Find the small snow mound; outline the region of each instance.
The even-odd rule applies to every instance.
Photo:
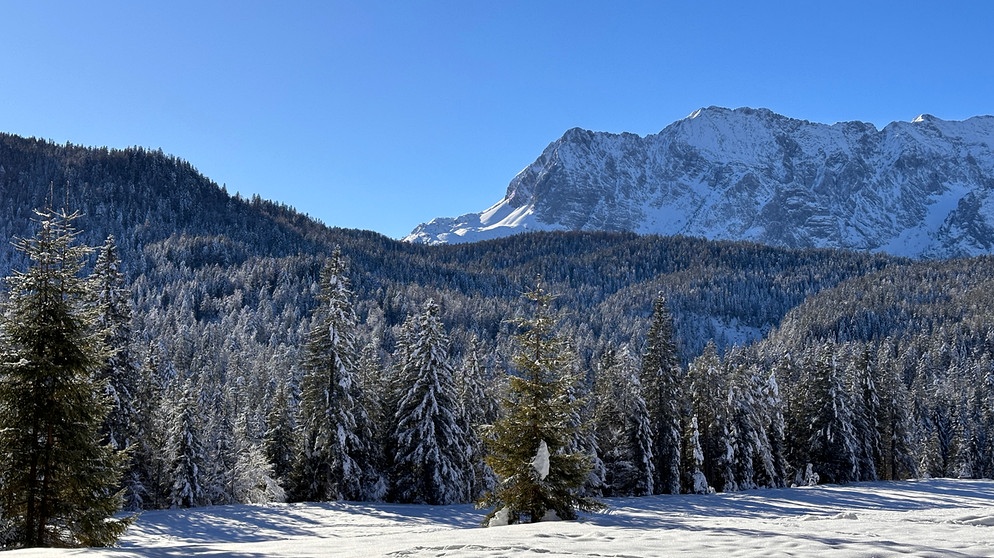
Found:
[[[509,525],[510,513],[510,508],[504,507],[499,510],[487,523],[487,527],[492,527],[505,526]]]
[[[850,511],[848,512],[841,512],[832,517],[832,519],[843,520],[857,520],[859,519],[856,513]]]
[[[946,521],[945,523],[977,526],[994,526],[994,515],[972,515],[958,518],[953,518]]]

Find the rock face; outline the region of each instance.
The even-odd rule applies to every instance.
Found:
[[[857,121],[826,125],[784,117],[764,109],[728,109],[713,107],[699,110],[654,135],[614,134],[572,129],[546,148],[540,157],[512,180],[503,199],[487,210],[454,218],[439,218],[417,227],[405,240],[424,243],[448,243],[478,241],[532,230],[610,230],[750,241],[784,247],[833,247],[916,257],[937,258],[994,253],[994,116],[980,116],[961,121],[944,121],[925,114],[910,122],[894,122],[881,129]]]

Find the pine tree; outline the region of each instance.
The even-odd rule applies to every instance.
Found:
[[[638,375],[638,365],[626,346],[617,353],[609,349],[602,358],[596,386],[597,405],[594,415],[598,447],[603,449],[600,455],[605,467],[605,494],[612,496],[642,496],[651,494],[654,481],[654,469],[650,420]]]
[[[709,342],[703,354],[693,361],[688,370],[686,392],[689,398],[689,414],[697,417],[699,441],[703,456],[702,465],[704,476],[717,491],[733,491],[737,489],[735,469],[736,447],[736,434],[735,427],[731,419],[731,407],[729,403],[730,390],[728,373],[717,352],[714,342]],[[689,477],[687,482],[694,482]]]
[[[365,500],[370,498],[368,477],[377,476],[371,446],[372,435],[368,416],[361,404],[363,399],[356,375],[358,354],[356,346],[357,320],[352,303],[353,296],[346,277],[345,261],[337,248],[322,271],[319,304],[313,315],[313,325],[307,340],[304,366],[306,373],[302,381],[300,409],[303,447],[295,475],[295,498],[306,500]]]
[[[805,356],[804,386],[805,400],[803,406],[807,425],[797,439],[807,448],[807,462],[812,464],[821,481],[831,483],[844,483],[857,480],[859,444],[852,422],[853,406],[850,394],[847,389],[843,372],[840,368],[832,345],[824,344],[820,348],[808,352]]]
[[[140,424],[139,412],[135,405],[140,380],[139,368],[132,355],[131,348],[131,324],[132,316],[129,293],[124,286],[124,277],[120,269],[120,261],[114,237],[110,235],[99,251],[93,274],[97,286],[98,324],[104,331],[104,343],[112,351],[99,375],[100,379],[106,382],[106,391],[113,406],[104,423],[104,432],[107,441],[114,449],[123,450],[131,446],[141,433],[137,431]]]
[[[491,389],[494,384],[493,378],[485,372],[480,356],[479,340],[475,335],[471,340],[463,364],[457,372],[455,378],[456,390],[460,415],[460,425],[466,433],[470,449],[469,460],[473,472],[469,498],[474,501],[493,488],[496,482],[496,478],[492,470],[484,460],[486,448],[477,431],[478,427],[491,424],[499,414],[499,403],[492,395]]]
[[[653,494],[676,494],[680,492],[681,430],[681,407],[683,399],[681,392],[683,379],[673,332],[673,321],[668,309],[665,297],[661,295],[656,298],[649,330],[647,334],[641,381],[652,428],[654,481]]]
[[[579,494],[590,468],[589,456],[569,451],[578,436],[573,417],[578,414],[582,402],[575,397],[576,377],[570,372],[574,362],[563,341],[555,334],[556,321],[551,312],[552,296],[539,285],[524,296],[535,306],[531,318],[517,320],[521,331],[516,338],[517,350],[512,359],[517,374],[511,377],[508,396],[502,402],[505,415],[493,425],[485,439],[490,451],[488,461],[501,482],[480,503],[495,507],[487,516],[486,524],[538,522],[551,513],[562,519],[575,519],[578,511],[598,510],[600,503]]]
[[[684,491],[693,494],[706,494],[714,491],[709,484],[706,476],[703,471],[704,455],[700,440],[697,415],[693,415],[688,422],[688,426],[683,448],[684,455],[683,460],[683,469],[686,473],[685,487]]]
[[[284,488],[289,484],[297,450],[299,446],[296,435],[296,422],[291,401],[290,389],[286,382],[276,378],[277,385],[270,396],[269,407],[266,417],[266,428],[262,443],[265,456],[272,469],[272,475]]]
[[[204,505],[209,502],[207,470],[208,459],[200,417],[200,406],[198,391],[194,389],[194,384],[188,377],[173,395],[173,412],[168,433],[168,452],[170,456],[169,477],[169,505],[173,508],[188,508]]]
[[[405,352],[406,360],[400,363],[400,377],[408,388],[399,396],[395,416],[394,445],[395,449],[393,499],[400,502],[440,505],[468,501],[473,479],[472,465],[469,461],[472,451],[471,442],[461,423],[461,415],[453,378],[453,370],[448,358],[448,340],[439,317],[439,306],[430,298],[416,319],[415,336],[410,340]]]
[[[32,262],[28,270],[8,277],[9,295],[4,305],[0,333],[0,459],[4,463],[0,476],[0,531],[6,534],[0,545],[6,548],[48,546],[99,546],[112,544],[128,524],[113,517],[123,503],[118,489],[127,457],[101,440],[100,431],[110,410],[104,383],[96,379],[108,356],[98,321],[93,282],[80,276],[89,248],[76,244],[77,233],[72,223],[79,215],[49,210],[37,213],[39,229],[34,238],[19,241],[16,246]]]

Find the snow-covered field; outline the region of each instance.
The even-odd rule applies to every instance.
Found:
[[[55,550],[20,550],[9,556],[162,557],[202,556],[249,558],[261,557],[394,556],[398,557],[583,556],[619,557],[682,556],[754,557],[763,556],[936,556],[994,556],[994,482],[945,479],[774,490],[762,490],[719,495],[608,499],[608,511],[586,515],[579,521],[479,529],[483,512],[470,506],[441,507],[348,503],[235,506],[143,513],[115,549]]]

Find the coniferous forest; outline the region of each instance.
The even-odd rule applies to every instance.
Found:
[[[55,280],[74,329],[63,333],[82,349],[74,362],[61,363],[76,402],[92,399],[71,447],[61,446],[65,467],[101,463],[86,478],[115,478],[113,487],[49,490],[18,465],[0,472],[0,547],[105,543],[114,532],[65,530],[60,522],[95,522],[80,509],[148,509],[281,500],[381,500],[435,504],[485,500],[493,518],[519,522],[596,506],[596,497],[743,490],[762,487],[924,477],[994,478],[994,258],[917,262],[875,254],[823,250],[786,250],[745,243],[614,233],[534,233],[474,244],[432,247],[402,243],[371,232],[335,229],[278,203],[230,194],[180,159],[146,149],[95,149],[0,134],[0,276],[8,278],[0,294],[0,397],[6,431],[15,426],[14,404],[25,399],[35,329],[23,327],[39,291],[30,281],[49,253],[36,247],[49,229],[69,223]],[[25,446],[56,438],[36,433],[31,439],[0,434],[0,459],[26,458]],[[532,478],[537,501],[506,481],[511,476]],[[513,429],[522,423],[534,426],[533,436]]]

